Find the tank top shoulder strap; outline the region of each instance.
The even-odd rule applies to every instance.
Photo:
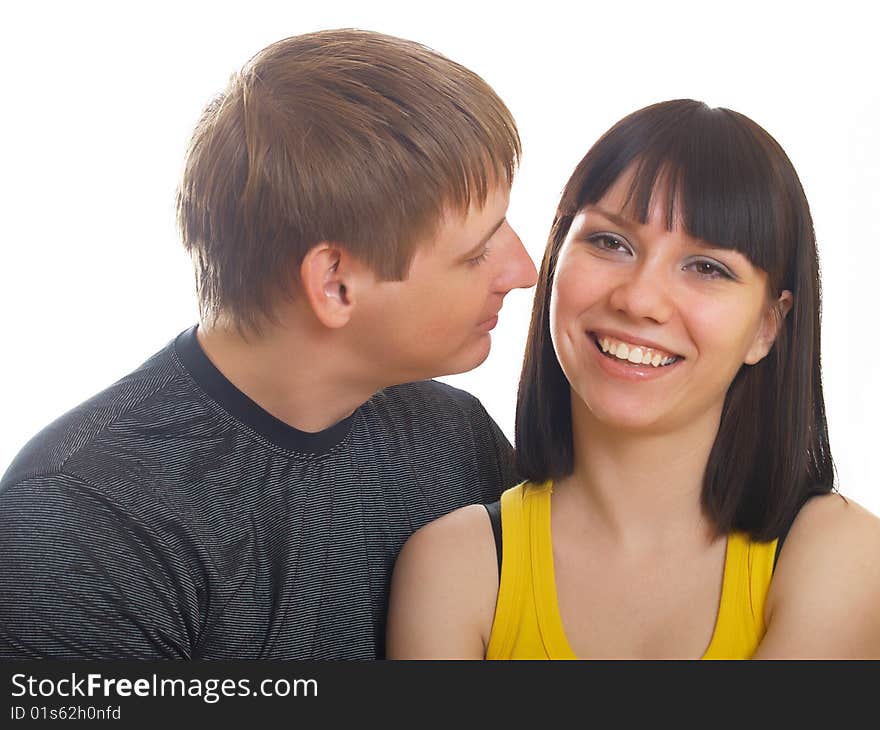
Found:
[[[498,570],[500,579],[502,563],[502,552],[503,548],[502,535],[501,510],[501,503],[500,499],[492,503],[484,505],[489,517],[493,533],[496,550]]]

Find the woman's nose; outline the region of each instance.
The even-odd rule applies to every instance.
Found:
[[[612,307],[634,320],[649,319],[657,323],[664,323],[671,317],[673,309],[671,293],[672,283],[655,268],[641,265],[629,272],[614,288],[609,301]]]

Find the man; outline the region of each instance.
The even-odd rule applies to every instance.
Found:
[[[132,373],[51,425],[25,447],[0,481],[0,653],[4,657],[93,658],[381,658],[388,586],[395,556],[408,535],[426,522],[465,503],[489,501],[515,481],[509,444],[475,397],[425,378],[472,369],[485,359],[503,298],[512,288],[533,286],[536,269],[504,215],[520,145],[513,119],[492,90],[474,73],[415,43],[366,31],[317,32],[280,41],[258,53],[209,107],[195,130],[179,192],[178,211],[183,240],[194,261],[202,319]]]

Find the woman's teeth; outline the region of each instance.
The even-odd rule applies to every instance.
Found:
[[[626,343],[606,336],[596,339],[601,351],[607,355],[638,365],[650,365],[655,368],[669,365],[681,358],[665,352],[644,346]]]

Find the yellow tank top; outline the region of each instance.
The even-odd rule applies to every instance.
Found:
[[[558,607],[551,545],[550,512],[552,481],[541,484],[526,482],[505,491],[501,499],[503,561],[499,593],[486,658],[491,659],[578,659],[566,639]],[[764,606],[772,575],[776,543],[753,543],[746,534],[735,532],[728,536],[721,597],[713,635],[703,659],[746,659],[752,656],[764,634]]]

